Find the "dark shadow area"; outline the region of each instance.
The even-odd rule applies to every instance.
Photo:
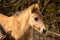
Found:
[[[2,39],[4,40],[15,40],[8,31],[7,33],[6,33],[1,24],[0,26],[0,30],[3,35],[5,35],[7,36],[3,39],[3,36]]]

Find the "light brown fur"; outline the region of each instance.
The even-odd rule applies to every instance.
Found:
[[[27,29],[28,31],[30,27],[29,20],[29,19],[32,13],[33,8],[37,8],[39,11],[39,8],[37,4],[33,4],[31,7],[27,8],[24,10],[18,13],[20,14],[16,15],[18,16],[14,15],[10,17],[5,16],[1,14],[0,15],[0,23],[3,27],[3,28],[6,32],[11,31],[11,36],[15,38],[17,40],[23,36],[26,31],[27,33]],[[41,23],[40,22],[40,24],[41,24]]]

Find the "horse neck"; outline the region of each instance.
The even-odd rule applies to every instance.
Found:
[[[5,23],[9,20],[8,17],[2,14],[0,14],[0,24],[2,25],[7,24]]]
[[[31,12],[27,9],[24,10],[20,12],[19,11],[19,15],[17,17],[18,20],[23,22],[24,19],[25,23],[29,18],[31,16]]]
[[[20,14],[17,16],[17,20],[19,21],[21,26],[20,27],[20,35],[22,35],[27,31],[28,31],[30,27],[29,22],[30,15],[28,11],[26,12],[24,12]]]

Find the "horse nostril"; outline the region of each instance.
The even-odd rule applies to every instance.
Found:
[[[47,30],[43,29],[43,33],[46,33],[46,31]]]

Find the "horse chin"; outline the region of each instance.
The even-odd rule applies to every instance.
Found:
[[[39,34],[43,34],[43,31],[42,30],[38,31],[41,33]]]
[[[38,27],[34,28],[34,29],[41,34],[45,34],[46,33],[45,29],[46,30],[45,28],[39,28]],[[44,30],[44,31],[43,32],[43,30]]]

